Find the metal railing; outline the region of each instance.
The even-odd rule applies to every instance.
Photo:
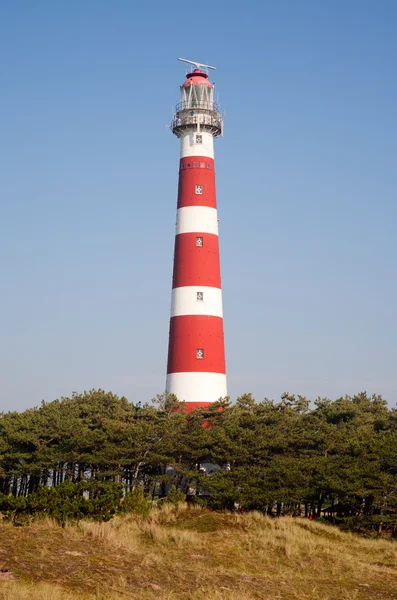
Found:
[[[220,113],[220,107],[218,103],[214,102],[202,101],[197,101],[193,99],[187,101],[183,101],[178,103],[175,108],[175,112],[179,112],[183,110],[189,110],[202,109]]]
[[[215,137],[222,134],[223,127],[222,126],[222,119],[219,114],[215,115],[210,113],[203,113],[196,115],[192,115],[189,113],[182,113],[182,115],[178,114],[175,114],[171,124],[172,131],[177,135],[183,131],[187,127],[197,126],[198,123],[202,129],[210,129]]]

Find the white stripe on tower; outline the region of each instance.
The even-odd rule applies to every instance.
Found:
[[[223,318],[222,301],[222,294],[221,289],[212,287],[201,286],[199,291],[201,292],[200,300],[197,299],[197,286],[185,286],[172,289],[171,313],[171,317],[185,315],[196,314],[220,317]]]
[[[177,209],[176,231],[176,235],[184,233],[199,232],[204,232],[216,235],[218,235],[218,224],[217,209],[205,206],[189,206]]]
[[[187,410],[191,410],[198,406],[206,406],[212,401],[207,398],[208,390],[212,390],[213,402],[227,395],[227,389],[226,374],[222,374],[207,372],[196,372],[185,372],[168,374],[167,379],[168,384],[173,393],[179,398],[184,398],[188,392]],[[208,399],[203,402],[203,398]]]
[[[180,152],[180,157],[184,158],[188,156],[205,156],[214,159],[214,142],[212,134],[203,130],[199,135],[202,135],[202,143],[199,144],[195,143],[195,135],[197,135],[196,129],[188,132],[181,137]]]
[[[182,102],[177,108],[173,123],[173,132],[181,139],[181,153],[178,194],[169,347],[166,390],[187,403],[187,411],[199,406],[205,406],[227,395],[223,326],[222,295],[221,289],[214,163],[214,138],[222,131],[220,114],[213,100],[213,86],[208,80],[208,75],[197,69],[188,75],[182,89]]]

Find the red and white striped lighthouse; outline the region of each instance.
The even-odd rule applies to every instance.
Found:
[[[166,389],[180,400],[186,402],[187,412],[199,406],[205,406],[227,395],[220,268],[214,158],[214,138],[222,134],[223,126],[220,110],[214,99],[214,86],[208,79],[208,69],[215,68],[179,58],[193,66],[181,88],[181,100],[176,107],[171,130],[180,140],[180,159],[171,311]]]

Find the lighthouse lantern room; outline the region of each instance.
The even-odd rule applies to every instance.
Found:
[[[193,410],[198,406],[205,406],[227,395],[222,305],[214,160],[214,138],[223,134],[223,122],[218,104],[214,100],[214,87],[208,78],[208,70],[212,67],[183,59],[179,59],[192,65],[193,69],[187,73],[185,81],[181,87],[181,99],[176,108],[172,123],[172,131],[180,140],[180,158],[171,311],[166,390],[186,402],[187,411]]]

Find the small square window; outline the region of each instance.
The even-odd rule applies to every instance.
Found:
[[[203,245],[203,237],[196,237],[196,246],[198,247],[202,247]]]
[[[205,168],[205,163],[200,163],[200,168]]]
[[[197,134],[196,137],[196,142],[197,144],[201,144],[202,142],[202,136],[201,134]]]
[[[185,164],[183,162],[181,165],[182,170],[183,169],[185,168]]]
[[[196,349],[196,358],[199,359],[203,359],[204,357],[204,349],[200,348]]]
[[[210,169],[211,169],[211,164],[209,163],[207,163],[207,168]]]
[[[187,163],[187,167],[190,168],[191,167],[191,163]]]
[[[197,301],[203,301],[203,292],[201,291],[197,291]]]
[[[197,168],[199,166],[197,162],[195,162],[192,164],[194,165],[192,166]]]
[[[199,195],[202,195],[203,191],[203,186],[201,185],[196,185],[195,188],[195,193]]]

